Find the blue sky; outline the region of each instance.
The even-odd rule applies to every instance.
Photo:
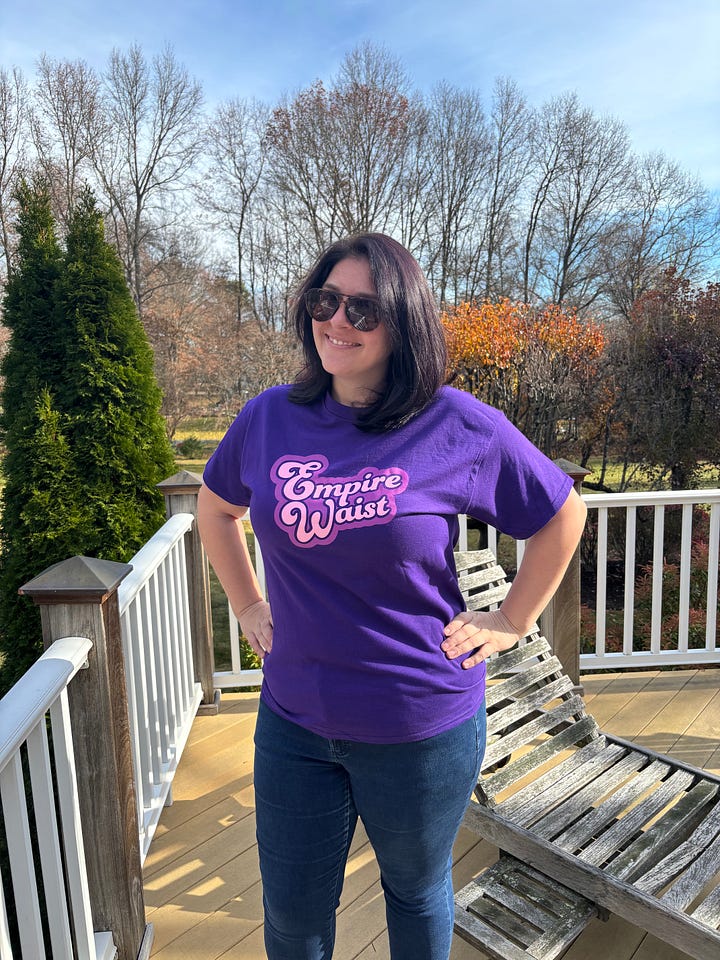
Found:
[[[582,103],[600,114],[612,114],[625,122],[636,152],[661,150],[720,193],[720,0],[163,0],[0,0],[0,67],[20,66],[30,77],[41,52],[56,58],[81,59],[102,68],[111,49],[138,42],[149,55],[168,45],[201,83],[210,103],[234,96],[274,100],[319,78],[330,80],[347,52],[366,38],[383,46],[401,61],[416,87],[427,92],[441,79],[490,94],[495,77],[508,76],[515,80],[533,105],[566,91],[576,91]]]

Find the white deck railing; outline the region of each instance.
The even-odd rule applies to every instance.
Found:
[[[172,780],[202,697],[201,687],[194,679],[184,535],[194,522],[191,514],[178,514],[167,521],[130,561],[133,569],[117,589],[123,639],[133,760],[134,764],[141,853],[144,862],[164,805],[170,804]]]
[[[695,663],[720,663],[720,641],[717,616],[720,527],[720,489],[650,492],[615,494],[587,494],[582,497],[589,510],[586,539],[591,531],[595,539],[592,562],[595,569],[595,627],[592,650],[580,653],[580,669],[621,669],[625,667],[655,667],[665,665],[691,665]],[[638,510],[652,513],[652,561],[645,565],[644,575],[650,577],[652,594],[648,644],[638,634],[636,594],[638,578]],[[622,564],[622,650],[608,650],[608,588],[610,563],[619,557]],[[669,585],[666,581],[667,534],[666,511],[673,508],[681,511],[678,600],[674,608],[669,611]],[[709,515],[707,534],[707,560],[701,562],[693,553],[693,534],[698,524],[700,510]],[[691,613],[703,616],[704,641],[702,645],[690,643]],[[691,583],[699,573],[706,584],[699,605],[691,606]],[[497,555],[498,534],[493,528],[488,528],[488,546]],[[467,549],[467,522],[463,516],[460,527],[460,549]],[[677,621],[672,644],[667,643],[668,625],[671,619]],[[516,541],[515,554],[518,565],[522,557],[524,541]],[[611,527],[622,535],[610,536]]]
[[[262,682],[262,668],[243,668],[241,661],[241,636],[238,621],[228,603],[229,627],[229,638],[231,665],[229,670],[215,671],[214,676],[215,685],[219,689],[245,689],[259,686]],[[254,567],[262,592],[266,593],[265,569],[259,543],[255,538],[254,545]]]
[[[67,692],[68,685],[85,662],[92,643],[84,638],[70,637],[55,641],[0,702],[0,790],[14,895],[12,913],[24,959],[51,956],[56,960],[110,960],[117,954],[111,933],[93,931]],[[0,878],[0,958],[12,958],[8,918],[8,907]],[[24,768],[27,764],[37,840],[37,854],[33,849]],[[49,945],[45,943],[41,910],[44,906]],[[42,878],[42,901],[38,886],[38,877]],[[52,733],[52,744],[48,736],[48,716]]]
[[[68,590],[68,602],[53,600],[49,609],[58,612],[57,622],[86,623],[99,646],[84,638],[57,639],[0,702],[0,788],[13,894],[9,919],[5,895],[0,896],[0,959],[12,957],[10,930],[16,930],[23,958],[65,960],[111,960],[120,949],[145,956],[152,941],[151,925],[146,924],[136,884],[164,805],[170,801],[172,781],[202,697],[201,683],[195,681],[188,572],[186,565],[186,535],[195,521],[190,513],[173,516],[132,558],[131,566],[98,561],[87,586],[76,579],[76,570],[87,573],[86,557],[68,561],[72,575],[59,563],[22,589],[37,600]],[[128,856],[129,881],[122,871],[102,871],[103,857],[94,856],[108,835],[93,801],[98,791],[115,805],[116,840]],[[109,695],[91,698],[98,689],[123,677],[107,665],[123,656],[129,737],[118,736]],[[126,838],[120,812],[129,807],[126,789],[135,785],[138,836]],[[98,900],[102,916],[113,916],[113,933],[93,933],[91,916]],[[92,683],[66,688],[91,651]],[[87,617],[84,604],[102,607],[107,599],[112,612]],[[78,765],[76,773],[69,707],[72,702]],[[94,739],[111,749],[99,752],[86,749]],[[99,714],[78,708],[90,703],[103,705]],[[52,746],[47,742],[46,717],[51,720]],[[42,629],[52,635],[52,619],[49,614]],[[74,603],[80,603],[78,618],[73,619]],[[99,756],[111,758],[96,769]],[[103,597],[103,577],[107,577],[108,592]],[[125,699],[116,685],[119,705]],[[27,809],[35,809],[34,825]]]
[[[588,528],[597,530],[594,564],[596,569],[596,605],[594,649],[580,654],[581,669],[586,670],[720,662],[717,612],[720,527],[720,489],[705,490],[583,495],[589,510]],[[640,508],[651,508],[653,516],[653,557],[649,568],[652,581],[652,602],[649,644],[642,645],[637,634],[635,599],[637,575],[637,519]],[[611,556],[609,532],[611,519],[621,514],[620,522],[624,531],[620,548],[624,573],[622,586],[623,628],[622,651],[608,651],[607,646],[607,628],[608,572]],[[682,511],[679,573],[679,598],[673,614],[677,616],[677,628],[672,646],[662,643],[663,623],[668,618],[664,563],[667,547],[666,510],[676,507]],[[704,618],[704,644],[700,646],[690,644],[691,609],[691,584],[698,564],[692,553],[693,534],[700,508],[709,512],[707,563],[702,572],[708,582],[700,609]],[[217,687],[246,687],[261,683],[262,670],[241,669],[238,624],[230,610],[231,671],[215,672]],[[460,517],[459,550],[466,550],[468,545],[467,518]],[[256,542],[256,568],[260,584],[265,585],[261,552]],[[488,528],[488,547],[497,554],[498,534],[493,528]],[[522,558],[524,541],[516,541],[514,553],[518,564]]]
[[[594,652],[581,653],[581,669],[636,667],[720,662],[717,613],[720,528],[720,489],[705,490],[585,495],[584,499],[590,512],[591,529],[596,530],[596,583]],[[636,606],[638,547],[638,510],[652,516],[652,559],[646,567],[651,586],[649,642],[640,643]],[[622,651],[608,652],[608,566],[612,558],[611,527],[620,532],[615,545],[616,561],[623,565],[622,601]],[[678,598],[670,608],[665,562],[667,554],[667,511],[672,508],[680,509],[680,545],[678,569]],[[707,530],[707,560],[701,559],[698,551],[693,552],[693,533],[699,521],[701,510],[710,515]],[[703,642],[690,643],[691,611],[702,617]],[[692,586],[694,577],[703,583],[702,596]],[[668,642],[668,626],[676,621],[678,626],[672,628],[672,641]],[[643,522],[650,525],[649,515]]]

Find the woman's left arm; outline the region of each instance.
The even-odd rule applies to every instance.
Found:
[[[527,540],[522,561],[507,596],[498,610],[487,612],[462,611],[445,628],[445,639],[441,647],[450,660],[472,651],[476,651],[461,663],[464,668],[470,668],[482,662],[495,652],[510,648],[522,637],[527,634],[557,589],[579,542],[586,518],[586,506],[574,488],[556,515],[535,534]]]

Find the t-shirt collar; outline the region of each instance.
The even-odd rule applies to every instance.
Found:
[[[333,416],[353,423],[357,423],[363,408],[341,404],[333,398],[329,390],[327,391],[324,400],[324,406],[328,413]]]

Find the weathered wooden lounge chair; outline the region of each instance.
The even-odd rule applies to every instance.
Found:
[[[500,849],[500,860],[456,894],[456,932],[491,957],[506,960],[548,960],[561,956],[593,917],[612,911],[698,960],[719,960],[720,944],[720,778],[600,731],[544,638],[535,629],[523,645],[488,662],[488,746],[474,800],[468,810],[464,824]],[[508,588],[504,573],[489,550],[458,554],[459,581],[472,610],[500,602]]]

